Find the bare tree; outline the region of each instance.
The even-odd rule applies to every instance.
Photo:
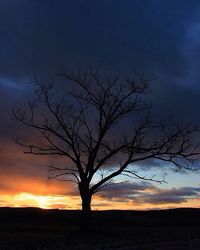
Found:
[[[39,108],[32,103],[28,103],[28,110],[24,111],[19,109],[14,111],[14,117],[21,123],[36,130],[41,134],[43,139],[42,143],[25,143],[18,141],[19,144],[25,148],[24,152],[29,154],[42,155],[57,155],[67,160],[68,165],[63,167],[55,165],[51,165],[49,169],[50,178],[63,179],[74,182],[78,185],[79,190],[82,201],[82,221],[81,226],[84,231],[90,227],[91,207],[91,200],[93,195],[107,185],[115,177],[121,174],[125,175],[131,178],[154,181],[162,183],[164,179],[160,180],[153,176],[144,176],[140,173],[134,170],[134,163],[152,158],[172,163],[179,169],[191,169],[195,158],[193,157],[199,153],[199,146],[192,143],[193,135],[198,129],[197,127],[186,125],[179,126],[162,122],[152,122],[151,106],[146,103],[146,96],[150,93],[149,88],[149,80],[145,79],[144,74],[136,74],[131,78],[127,79],[117,78],[107,79],[99,74],[98,70],[90,69],[76,73],[61,72],[60,76],[66,82],[61,87],[59,84],[45,83],[35,79],[37,102],[43,106]]]

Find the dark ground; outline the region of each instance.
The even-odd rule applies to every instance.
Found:
[[[63,250],[77,250],[81,249],[88,250],[93,249],[97,250],[101,249],[140,250],[183,250],[187,249],[196,250],[200,250],[200,209],[180,209],[170,210],[141,212],[137,211],[105,211],[93,212],[93,231],[88,235],[80,235],[78,231],[78,226],[80,215],[80,211],[46,210],[31,208],[0,208],[0,250],[13,250],[17,249],[24,250],[54,250],[58,249]]]

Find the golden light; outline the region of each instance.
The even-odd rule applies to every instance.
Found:
[[[22,192],[22,193],[11,195],[0,195],[0,206],[15,207],[36,207],[46,209],[50,209],[54,208],[59,209],[79,209],[80,207],[80,198],[78,197],[69,196],[57,195],[39,195],[31,193]]]
[[[46,209],[70,209],[75,210],[81,208],[81,202],[79,196],[69,196],[50,194],[52,195],[41,195],[30,193],[24,192],[16,194],[0,194],[0,207],[36,207]],[[118,209],[121,210],[127,209],[142,210],[157,209],[161,209],[181,207],[199,207],[199,199],[192,199],[187,202],[184,202],[180,204],[155,204],[141,203],[136,201],[130,200],[125,201],[127,202],[122,202],[118,199],[114,199],[110,200],[97,196],[95,196],[92,201],[92,209],[95,210]]]
[[[53,203],[59,199],[60,197],[47,196],[37,195],[26,193],[22,193],[18,195],[17,200],[20,201],[18,202],[23,201],[21,202],[26,201],[27,204],[33,204],[33,206],[34,206],[46,209],[50,208],[52,203]]]

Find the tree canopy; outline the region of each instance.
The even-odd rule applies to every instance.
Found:
[[[186,124],[178,125],[170,122],[154,120],[152,114],[152,107],[148,102],[147,96],[151,93],[149,85],[150,81],[146,79],[144,74],[135,74],[129,78],[115,77],[107,78],[101,75],[98,69],[88,69],[74,73],[63,71],[58,76],[65,81],[57,83],[39,81],[36,76],[34,82],[36,89],[36,99],[32,102],[28,102],[28,109],[23,110],[19,109],[14,110],[14,117],[21,123],[38,131],[43,138],[42,142],[24,142],[17,140],[20,145],[24,147],[24,152],[29,154],[42,155],[55,155],[67,158],[67,165],[63,167],[52,165],[49,168],[50,178],[63,179],[77,183],[82,201],[82,208],[87,214],[90,209],[91,199],[92,195],[99,191],[104,187],[115,177],[121,174],[131,178],[161,182],[166,181],[158,179],[154,176],[145,176],[134,169],[134,163],[152,158],[171,163],[179,169],[192,169],[194,161],[196,160],[195,156],[199,154],[199,145],[193,141],[194,133],[198,132],[198,127]],[[94,179],[97,174],[98,178]]]

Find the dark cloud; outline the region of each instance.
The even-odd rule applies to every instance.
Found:
[[[158,1],[136,1],[132,2],[126,1],[97,1],[99,2],[77,0],[72,2],[60,0],[58,4],[54,1],[30,1],[17,0],[14,4],[9,1],[1,1],[1,34],[3,39],[1,39],[2,61],[2,74],[8,76],[17,74],[24,75],[29,75],[36,71],[49,71],[48,68],[53,68],[62,63],[66,63],[70,64],[83,62],[88,63],[102,57],[107,56],[118,68],[127,69],[127,67],[136,67],[152,71],[156,74],[162,73],[166,76],[178,75],[182,68],[184,62],[181,49],[181,43],[185,36],[186,30],[198,11],[200,5],[195,1],[191,1],[189,5],[186,0],[180,3],[172,1],[165,3]]]
[[[138,162],[135,164],[133,164],[133,167],[140,170],[147,171],[153,170],[156,171],[158,169],[162,169],[163,171],[167,170],[168,164],[164,163],[163,162],[163,161],[156,159],[149,159],[142,161]]]
[[[173,1],[161,2],[156,0],[150,1],[119,1],[105,0],[96,2],[79,0],[68,2],[62,0],[57,3],[53,1],[31,1],[17,0],[14,4],[9,1],[0,1],[0,30],[1,34],[0,49],[0,80],[9,87],[11,83],[29,81],[35,72],[39,74],[52,75],[57,73],[61,63],[73,68],[83,64],[95,63],[100,59],[107,57],[106,65],[119,73],[129,72],[133,68],[146,71],[151,75],[157,76],[160,80],[153,86],[154,92],[154,102],[160,112],[165,114],[175,109],[174,113],[180,115],[184,109],[182,117],[187,115],[188,119],[200,120],[197,109],[200,93],[192,91],[194,85],[198,86],[198,39],[199,35],[198,30],[200,3],[194,0],[189,3],[185,1]],[[191,79],[192,77],[196,79],[196,83]]]
[[[189,199],[199,198],[200,192],[200,188],[190,187],[184,187],[180,188],[176,188],[169,190],[158,190],[156,193],[152,194],[145,194],[142,196],[141,196],[139,200],[145,203],[154,204],[166,204],[171,203],[173,204],[185,202],[191,200]]]
[[[130,166],[130,170],[131,168],[138,172],[139,171],[149,172],[147,171],[158,173],[157,179],[158,178],[162,179],[165,175],[166,176],[171,172],[173,172],[183,174],[188,174],[188,173],[187,169],[181,168],[183,169],[178,169],[175,165],[169,162],[168,163],[164,161],[157,159],[151,159],[151,158],[146,160],[140,161],[134,164],[134,163]],[[194,164],[193,162],[193,169],[198,173],[200,169],[200,164],[197,160]],[[181,160],[180,163],[181,163],[186,166],[187,166],[187,164],[192,167],[189,162]]]
[[[31,1],[17,0],[14,4],[9,1],[1,1],[0,30],[1,34],[0,49],[1,58],[0,63],[0,75],[7,86],[11,81],[15,82],[21,77],[21,82],[26,81],[36,72],[40,74],[53,75],[58,72],[60,63],[73,68],[81,64],[95,63],[100,59],[107,57],[107,65],[118,73],[127,72],[134,68],[144,71],[159,78],[159,82],[154,86],[154,101],[163,113],[163,108],[170,112],[175,108],[177,114],[184,110],[184,115],[198,119],[196,108],[200,93],[192,92],[194,80],[191,81],[191,76],[198,81],[198,42],[198,13],[200,9],[199,1],[175,1],[160,2],[156,0],[150,1],[107,1],[103,0],[98,2],[77,0],[72,2],[60,0],[58,4],[54,1]]]
[[[200,192],[200,187],[184,187],[168,189],[162,189],[155,186],[150,183],[144,182],[134,183],[124,182],[120,182],[109,186],[100,192],[98,195],[106,199],[112,199],[113,201],[124,202],[133,201],[137,204],[142,204],[144,203],[157,205],[166,204],[180,204],[186,202],[190,200],[199,198]]]
[[[102,190],[99,194],[99,196],[103,197],[106,199],[118,199],[122,201],[126,200],[133,199],[137,198],[140,193],[148,190],[152,190],[155,188],[151,183],[147,182],[132,183],[125,181],[117,183],[115,182],[109,185]]]

